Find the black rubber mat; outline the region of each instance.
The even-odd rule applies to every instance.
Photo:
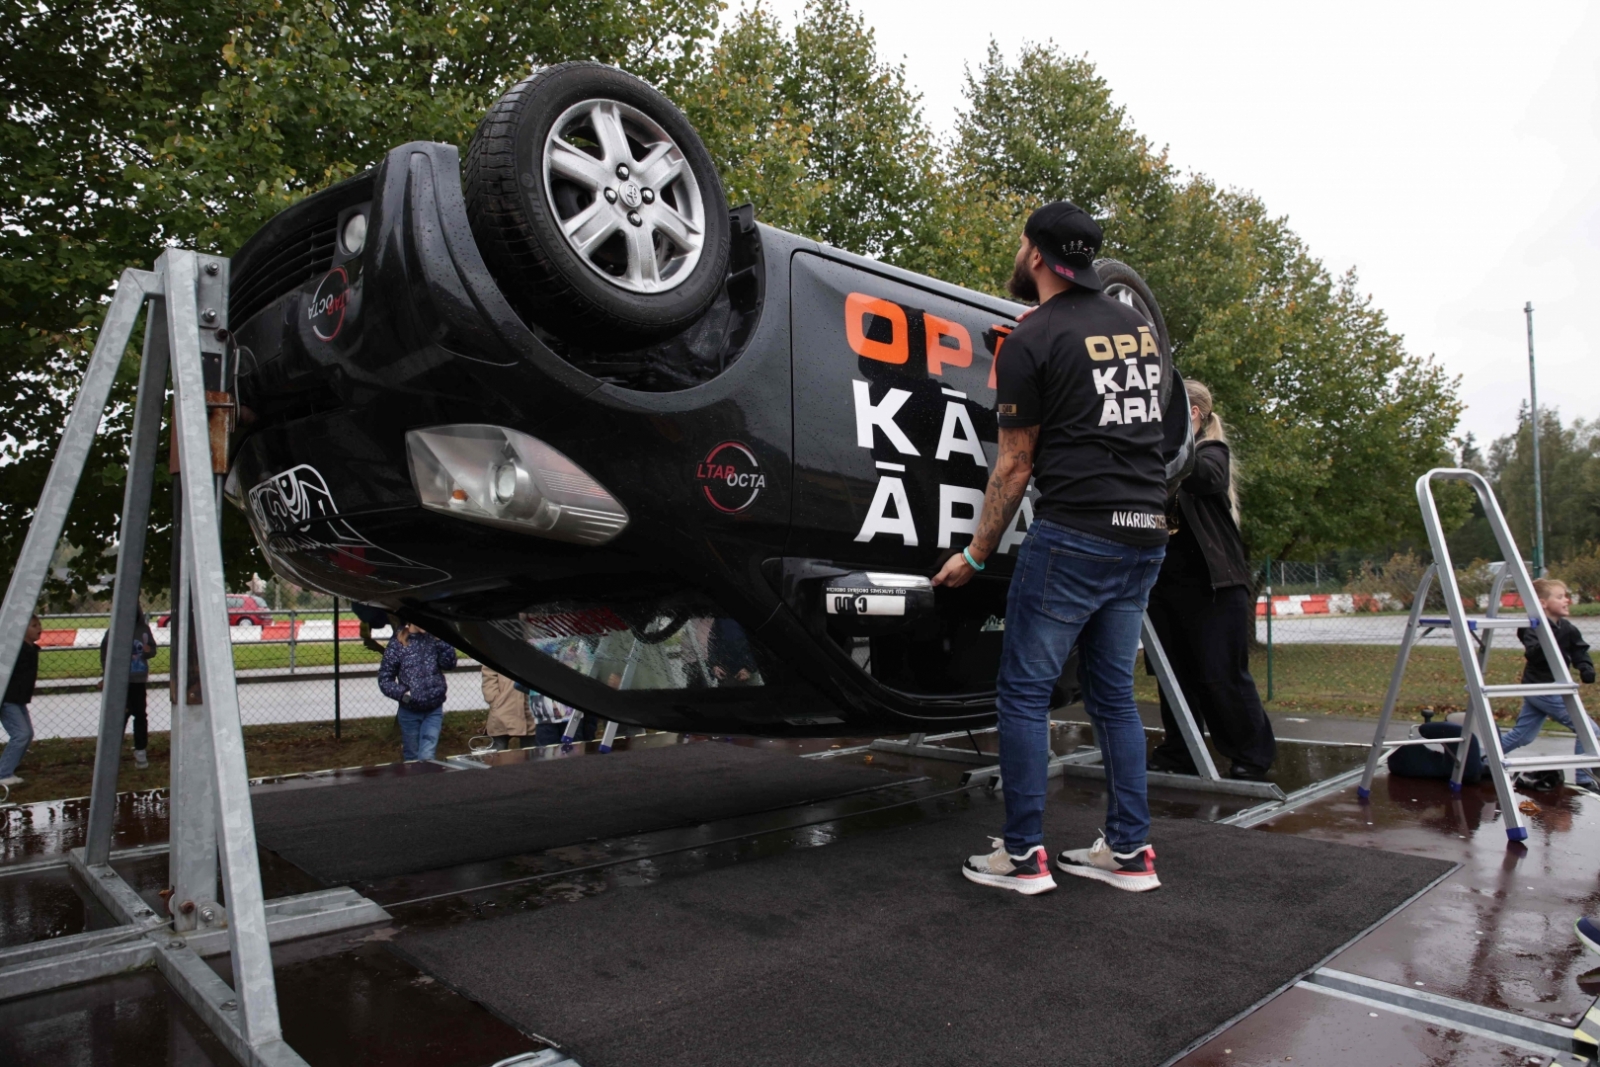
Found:
[[[427,970],[526,1030],[559,1042],[586,1067],[637,1067],[1045,1064],[1154,1067],[1290,981],[1452,868],[1445,862],[1192,821],[1158,821],[1153,831],[1163,889],[1139,895],[1059,874],[1057,891],[1031,898],[967,883],[957,869],[965,854],[984,851],[1001,818],[998,802],[975,797],[969,812],[904,829],[876,832],[499,919],[402,934],[395,947]],[[1087,847],[1096,835],[1097,813],[1055,801],[1046,819],[1050,847]]]
[[[911,776],[716,742],[704,742],[435,774],[372,779],[321,788],[262,792],[252,798],[259,843],[328,884],[373,879],[534,852],[590,840],[689,825],[813,801],[900,783]]]

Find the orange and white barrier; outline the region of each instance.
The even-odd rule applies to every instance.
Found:
[[[1338,615],[1376,612],[1399,609],[1401,605],[1397,599],[1387,594],[1370,595],[1366,594],[1335,593],[1325,594],[1277,595],[1270,597],[1271,613],[1274,617],[1309,615]],[[1256,601],[1256,617],[1265,617],[1268,613],[1268,597],[1262,596]]]
[[[331,642],[333,638],[333,619],[272,622],[265,627],[241,624],[230,628],[233,644],[280,643],[290,640],[292,626],[295,640]],[[94,628],[56,628],[43,630],[39,642],[41,649],[98,649],[107,632],[104,627]],[[339,619],[339,636],[342,641],[359,639],[361,621],[353,619]],[[157,646],[170,645],[170,628],[152,626]],[[388,627],[373,630],[374,637],[385,641],[389,635]]]

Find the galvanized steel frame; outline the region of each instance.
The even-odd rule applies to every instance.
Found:
[[[1161,690],[1165,694],[1182,737],[1198,772],[1194,775],[1148,771],[1148,783],[1196,791],[1259,797],[1282,801],[1284,794],[1274,783],[1222,778],[1204,741],[1202,731],[1171,668],[1163,646],[1146,613],[1141,619],[1141,640]],[[999,770],[995,755],[927,743],[961,736],[961,731],[929,739],[924,733],[913,734],[906,740],[878,738],[865,747],[871,750],[916,757],[985,765],[983,769],[965,773],[963,784],[985,784],[992,789],[999,784]],[[1047,764],[1047,776],[1104,777],[1104,767],[1095,766],[1099,753],[1083,751],[1051,758]]]
[[[71,853],[65,861],[123,926],[0,950],[0,999],[22,996],[154,964],[243,1064],[305,1067],[282,1039],[269,942],[388,920],[383,908],[345,888],[267,902],[261,884],[227,617],[220,535],[220,482],[214,470],[204,353],[217,351],[224,336],[228,261],[170,248],[150,271],[125,270],[115,292],[0,610],[0,686],[8,681],[139,312],[149,305],[119,537],[118,556],[86,846]],[[134,620],[168,377],[172,392],[178,531],[173,669],[177,695],[173,719],[170,874],[174,920],[155,913],[109,863]],[[215,974],[201,957],[226,952],[232,957],[232,987]],[[190,703],[187,684],[192,636],[200,687],[199,703]],[[214,899],[220,872],[223,901]]]

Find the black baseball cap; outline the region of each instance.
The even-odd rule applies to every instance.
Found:
[[[1032,213],[1025,224],[1024,234],[1039,251],[1046,265],[1056,274],[1078,286],[1093,290],[1103,289],[1103,283],[1094,268],[1093,263],[1103,244],[1103,230],[1087,212],[1067,201],[1057,201],[1045,205]]]

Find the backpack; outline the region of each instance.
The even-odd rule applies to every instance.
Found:
[[[1456,745],[1406,745],[1394,749],[1388,757],[1389,774],[1399,777],[1449,779],[1453,773]],[[1462,736],[1462,725],[1446,722],[1426,722],[1412,728],[1412,736],[1433,739],[1453,739]],[[1484,770],[1478,739],[1474,737],[1470,744],[1462,780],[1463,784],[1476,784],[1483,778]]]

